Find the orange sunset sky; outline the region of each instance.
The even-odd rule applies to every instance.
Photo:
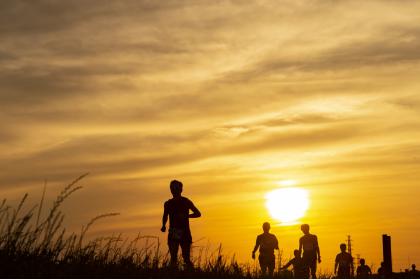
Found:
[[[420,152],[420,1],[89,1],[0,1],[0,195],[13,204],[27,191],[33,204],[41,197],[44,179],[48,179],[47,196],[49,204],[65,185],[86,171],[91,173],[83,182],[84,189],[74,194],[64,205],[68,229],[77,230],[97,214],[120,211],[120,216],[101,221],[92,228],[91,234],[122,232],[129,236],[139,232],[166,238],[160,231],[163,202],[170,198],[169,181],[176,178],[184,183],[184,195],[193,200],[204,216],[191,222],[193,237],[197,246],[222,243],[226,253],[235,255],[243,262],[251,261],[251,251],[264,221],[270,221],[286,258],[292,255],[301,234],[298,224],[305,222],[310,224],[320,243],[323,270],[332,270],[339,245],[350,234],[354,241],[353,253],[363,257],[377,269],[382,258],[381,235],[385,233],[392,235],[394,271],[406,268],[412,263],[420,264],[419,182]],[[279,181],[294,180],[296,186],[308,190],[310,205],[306,215],[291,225],[285,225],[272,218],[265,205],[265,194],[282,186]]]

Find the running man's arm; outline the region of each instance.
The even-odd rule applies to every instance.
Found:
[[[201,213],[195,206],[191,201],[190,210],[194,213],[190,214],[189,213],[189,218],[197,218],[201,217]]]
[[[166,231],[166,224],[168,219],[169,213],[167,208],[167,204],[165,201],[164,207],[164,211],[162,219],[162,226],[161,231],[164,232]]]

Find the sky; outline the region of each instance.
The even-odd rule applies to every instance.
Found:
[[[91,173],[82,182],[84,187],[64,203],[67,227],[77,230],[97,214],[119,212],[120,216],[101,221],[92,229],[92,234],[122,232],[128,235],[139,232],[166,238],[160,231],[163,202],[170,198],[169,182],[176,178],[184,183],[184,192],[202,212],[202,218],[190,222],[196,247],[221,243],[227,255],[235,253],[242,262],[249,261],[254,242],[263,222],[270,221],[285,258],[291,256],[301,234],[298,223],[308,222],[320,241],[323,270],[331,270],[341,242],[351,235],[353,240],[353,251],[377,268],[382,258],[381,234],[392,235],[394,271],[406,268],[412,263],[420,264],[419,216],[420,114],[420,1],[88,1],[5,1],[0,3],[0,195],[13,204],[27,191],[35,204],[41,196],[44,180],[48,179],[47,198],[50,203],[64,186],[83,173]],[[278,181],[295,180],[296,185],[309,191],[310,206],[305,216],[294,225],[283,225],[271,217],[265,206],[265,193],[280,187]]]

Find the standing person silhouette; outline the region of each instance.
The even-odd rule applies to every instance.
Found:
[[[370,278],[372,274],[370,267],[367,265],[365,265],[365,259],[361,258],[363,259],[360,259],[360,264],[358,267],[356,272],[357,278],[366,279]]]
[[[420,274],[418,270],[416,269],[416,265],[414,264],[412,264],[411,268],[413,269],[409,271],[410,278],[419,278]]]
[[[301,225],[301,229],[304,234],[299,241],[299,253],[302,254],[302,257],[306,272],[306,276],[308,279],[310,274],[313,279],[316,279],[317,261],[321,263],[320,248],[319,250],[318,240],[316,235],[310,234],[309,229],[310,231],[310,225],[306,224]],[[303,249],[303,254],[301,253]]]
[[[183,184],[176,180],[170,181],[170,190],[173,196],[174,197],[164,203],[164,211],[162,221],[162,226],[161,231],[166,232],[166,224],[169,216],[169,222],[168,245],[171,258],[171,266],[176,268],[177,264],[178,247],[181,247],[184,263],[186,267],[192,267],[192,263],[190,259],[190,253],[192,238],[189,223],[189,218],[197,218],[201,216],[200,212],[188,198],[181,196]],[[192,214],[189,213],[191,209]]]
[[[255,259],[255,254],[259,247],[259,261],[261,269],[263,276],[265,276],[268,269],[269,278],[273,276],[275,265],[275,260],[274,249],[279,250],[278,244],[278,240],[274,234],[269,233],[270,229],[270,225],[267,221],[262,226],[264,233],[257,236],[256,243],[253,251],[252,252],[252,258]]]
[[[351,270],[353,270],[353,257],[347,252],[346,251],[346,244],[342,243],[340,246],[341,253],[337,254],[335,261],[335,265],[334,272],[337,276],[337,278],[343,279],[347,279],[351,278]]]
[[[381,262],[381,264],[377,272],[378,272],[378,278],[383,279],[387,278],[386,277],[386,273],[385,262]]]

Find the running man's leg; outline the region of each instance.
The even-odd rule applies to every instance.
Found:
[[[174,240],[168,240],[169,252],[170,252],[171,260],[170,264],[172,267],[176,267],[177,266],[178,258],[178,252],[179,242]]]
[[[182,242],[181,245],[182,254],[184,262],[186,266],[191,267],[192,265],[191,258],[190,260],[191,243],[189,242]]]

